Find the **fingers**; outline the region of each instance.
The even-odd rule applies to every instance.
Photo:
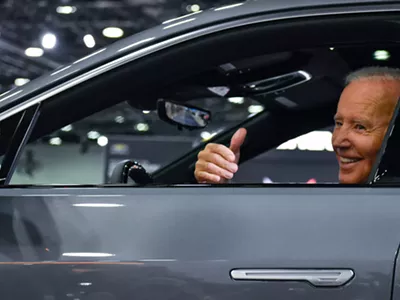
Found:
[[[198,158],[208,158],[207,156],[211,155],[212,154],[217,154],[223,158],[225,160],[229,162],[234,162],[235,160],[235,155],[233,151],[227,147],[223,145],[219,144],[209,143],[204,150],[199,153]]]
[[[235,173],[237,171],[238,167],[235,162],[235,157],[231,151],[226,147],[222,145],[217,145],[216,148],[213,144],[208,147],[208,145],[205,150],[199,153],[198,158],[197,164],[200,168],[218,172],[224,170],[231,173]],[[218,175],[224,176],[224,172]]]
[[[240,148],[244,142],[247,134],[247,130],[244,128],[240,128],[240,129],[236,131],[234,135],[232,137],[230,145],[230,149],[233,153],[237,154],[236,153],[240,152]]]
[[[223,183],[232,178],[238,169],[237,165],[240,154],[240,148],[244,142],[247,134],[247,130],[241,127],[232,137],[229,148],[223,145],[211,143],[207,145],[205,149],[199,153],[198,160],[196,164],[195,173],[196,180],[201,183]]]
[[[235,172],[233,171],[228,170],[219,166],[212,162],[200,161],[199,160],[196,164],[196,170],[201,171],[199,172],[204,172],[220,177],[224,179],[232,179]]]
[[[223,145],[215,144],[208,144],[204,150],[199,153],[195,171],[195,177],[198,182],[215,183],[223,183],[232,178],[239,168],[235,162],[235,156],[231,150]]]
[[[221,181],[221,177],[213,174],[208,173],[204,171],[196,171],[195,173],[196,179],[198,183],[224,183]]]

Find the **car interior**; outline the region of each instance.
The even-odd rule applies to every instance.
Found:
[[[345,74],[360,67],[375,65],[400,66],[400,53],[395,34],[399,28],[400,24],[391,20],[387,14],[354,18],[350,16],[332,19],[318,19],[295,21],[265,25],[261,24],[233,30],[179,45],[142,59],[93,79],[82,85],[74,87],[47,101],[40,106],[40,115],[28,140],[32,142],[60,128],[126,100],[134,109],[156,109],[158,99],[167,99],[181,104],[207,98],[248,97],[264,105],[264,111],[257,114],[213,137],[209,142],[228,144],[233,133],[240,127],[248,129],[248,137],[242,149],[240,164],[290,139],[314,130],[332,125],[337,102],[343,87]],[[153,174],[153,183],[159,185],[195,183],[193,172],[197,154],[205,145],[201,144],[185,155]],[[8,132],[0,146],[0,155],[4,153],[15,132]],[[10,122],[17,123],[18,117],[0,122],[0,130],[7,130]],[[389,54],[387,58],[377,57],[377,51]],[[215,87],[224,87],[226,91],[222,95]],[[2,167],[2,173],[10,171]]]

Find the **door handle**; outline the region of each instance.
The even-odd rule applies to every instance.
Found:
[[[232,279],[237,280],[271,281],[306,281],[308,282],[316,287],[339,287],[349,282],[354,276],[353,270],[347,269],[235,269],[230,272]]]

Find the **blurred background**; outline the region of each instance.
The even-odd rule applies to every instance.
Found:
[[[61,0],[6,0],[0,2],[0,94],[16,86],[20,86],[39,76],[85,56],[118,40],[157,25],[169,19],[217,6],[233,4],[235,0]],[[107,177],[115,163],[126,158],[134,159],[142,163],[148,171],[152,172],[175,159],[200,143],[206,141],[223,129],[239,123],[252,114],[262,111],[263,107],[250,99],[234,98],[224,102],[206,99],[200,104],[214,113],[213,126],[205,131],[181,132],[159,121],[155,112],[145,111],[134,111],[124,103],[64,128],[28,147],[24,152],[12,184],[97,184],[107,182]],[[330,144],[330,127],[287,142],[274,151],[263,155],[245,164],[235,179],[236,182],[266,183],[271,182],[314,182],[336,181],[336,165]]]

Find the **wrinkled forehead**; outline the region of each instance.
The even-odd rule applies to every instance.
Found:
[[[389,119],[392,115],[397,102],[400,96],[400,81],[396,80],[391,80],[376,78],[370,79],[360,79],[349,84],[343,91],[338,104],[337,114],[342,117],[357,118],[363,117],[361,118],[377,119]]]

